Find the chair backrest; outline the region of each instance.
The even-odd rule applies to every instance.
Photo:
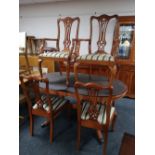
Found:
[[[77,81],[74,86],[75,86],[75,91],[77,100],[78,120],[81,118],[82,108],[81,104],[84,103],[89,103],[90,106],[89,107],[87,115],[90,115],[89,120],[97,121],[97,120],[99,113],[99,104],[105,106],[106,118],[106,123],[104,124],[109,124],[110,120],[110,113],[112,102],[112,92],[113,88],[110,86],[103,86],[92,82],[86,83],[84,83]],[[102,91],[108,91],[109,95],[108,97],[101,97],[100,92]],[[83,100],[83,96],[81,99],[80,93],[78,92],[83,91],[85,97]]]
[[[33,36],[27,36],[27,41],[26,39],[27,43],[27,53],[31,54],[36,55],[41,53],[41,49],[43,46],[45,41],[43,40],[45,39],[38,39]]]
[[[27,50],[26,39],[26,32],[19,32],[19,55],[24,55],[25,59],[25,63],[24,70],[29,72],[29,74],[31,74],[30,67],[27,54]],[[21,69],[23,69],[23,67],[22,65],[21,67],[19,63],[19,67]]]
[[[119,31],[118,16],[116,15],[109,16],[104,14],[103,15],[97,16],[91,16],[90,19],[90,30],[91,48],[91,53],[97,52],[98,53],[108,53],[112,55],[115,55],[116,51],[117,53],[117,49],[119,46]]]
[[[73,38],[78,39],[79,30],[80,18],[78,17],[73,18],[69,17],[64,17],[66,18],[60,18],[57,20],[58,28],[58,33],[59,47],[60,49],[58,50],[69,51],[71,50],[71,43]]]

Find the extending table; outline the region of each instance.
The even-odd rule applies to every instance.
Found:
[[[70,76],[70,82],[69,86],[66,86],[66,73],[62,73],[62,75],[58,72],[54,72],[52,73],[48,73],[43,76],[47,78],[48,78],[49,82],[49,90],[50,94],[54,94],[62,96],[68,96],[76,98],[75,97],[75,88],[74,90],[75,77],[74,73],[71,73]],[[115,79],[114,79],[112,83],[113,88],[113,92],[112,96],[113,100],[115,100],[124,97],[127,92],[127,87],[122,81]],[[109,79],[103,76],[93,75],[91,77],[87,74],[78,73],[78,81],[86,83],[87,82],[94,82],[100,84],[105,85],[105,86],[109,84],[108,80]],[[100,96],[107,97],[109,93],[106,91],[104,91],[100,93]],[[86,94],[87,93],[83,90],[80,90],[80,95],[85,96]],[[45,85],[42,83],[40,83],[40,87],[41,89],[45,88]]]
[[[66,73],[59,74],[61,73],[58,72],[54,72],[52,73],[48,73],[43,76],[49,79],[49,93],[51,94],[63,96],[67,96],[71,97],[76,98],[75,93],[74,85],[75,81],[75,74],[73,73],[70,74],[70,81],[69,86],[66,86]],[[128,90],[126,85],[121,81],[120,80],[114,79],[112,82],[113,89],[112,100],[114,101],[117,99],[124,97]],[[78,81],[86,83],[87,82],[94,82],[103,85],[109,85],[109,83],[108,78],[102,76],[96,75],[98,76],[92,75],[91,76],[91,77],[87,74],[78,73]],[[98,130],[97,132],[98,138],[100,141],[101,142],[103,141],[103,137],[101,131]],[[79,91],[80,95],[84,98],[87,97],[85,90],[81,89]],[[108,91],[102,91],[99,95],[99,96],[108,97],[109,93]],[[43,89],[45,88],[45,84],[41,83],[40,84],[40,88]],[[72,106],[76,108],[76,104],[75,104]],[[47,123],[48,122],[44,123],[47,124]]]

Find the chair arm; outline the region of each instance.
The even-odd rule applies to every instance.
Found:
[[[42,38],[43,40],[48,41],[58,41],[58,39],[56,38]]]
[[[23,80],[23,79],[28,81],[35,80],[39,82],[40,80],[40,82],[44,82],[48,84],[49,82],[49,80],[47,78],[39,76],[27,75],[21,75],[19,76],[21,81]]]
[[[52,52],[55,51],[59,51],[59,39],[55,38],[40,38],[43,40],[43,44],[41,48],[41,52],[43,53],[44,51],[48,51]],[[46,41],[55,41],[56,43],[56,48],[54,47],[46,47],[47,43],[46,45]]]

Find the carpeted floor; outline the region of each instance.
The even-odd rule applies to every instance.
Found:
[[[35,117],[34,134],[33,138],[29,134],[29,128],[28,120],[24,121],[24,123],[20,126],[19,141],[19,154],[22,155],[102,155],[102,146],[104,145],[99,144],[96,137],[96,132],[93,130],[85,128],[82,128],[81,133],[81,149],[80,151],[76,151],[76,111],[73,110],[72,113],[70,123],[67,119],[67,116],[65,111],[56,119],[54,129],[54,142],[50,145],[49,138],[49,127],[43,128],[40,127],[40,125],[43,121],[44,119],[39,117]],[[121,143],[122,138],[124,133],[129,133],[134,135],[135,133],[135,100],[124,98],[123,99],[117,100],[115,105],[117,110],[118,115],[115,126],[115,131],[113,132],[109,132],[109,135],[107,153],[109,155],[118,155]],[[24,115],[26,115],[26,112],[24,112]]]

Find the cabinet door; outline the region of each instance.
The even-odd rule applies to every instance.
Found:
[[[119,48],[117,56],[117,60],[120,62],[124,63],[125,64],[134,64],[135,60],[135,47],[134,49],[135,43],[135,20],[134,16],[121,16],[120,18],[119,16],[120,29],[119,33],[119,37],[120,41]]]
[[[118,67],[117,78],[126,84],[128,88],[128,92],[127,92],[126,96],[133,98],[135,97],[135,69],[134,65],[119,65]]]

